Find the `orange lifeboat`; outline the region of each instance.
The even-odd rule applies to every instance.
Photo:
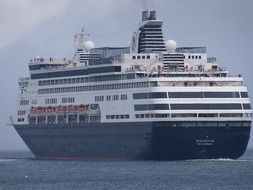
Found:
[[[86,110],[84,105],[82,104],[78,106],[78,112],[85,112]]]
[[[72,106],[74,107],[74,111],[77,112],[78,111],[78,107],[80,106],[77,105]]]
[[[63,111],[66,112],[67,110],[67,106],[62,106]]]
[[[36,113],[36,108],[32,107],[31,108],[29,112],[29,115],[35,115]]]
[[[37,114],[41,114],[45,112],[45,109],[41,107],[38,107],[36,112]]]
[[[50,106],[46,108],[46,113],[53,113],[54,111],[53,107]]]
[[[74,110],[74,109],[73,105],[69,105],[68,108],[68,112],[73,112]]]

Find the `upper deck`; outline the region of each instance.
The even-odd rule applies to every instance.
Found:
[[[215,58],[208,58],[206,47],[177,47],[176,41],[170,40],[165,43],[162,29],[163,21],[156,18],[156,11],[144,11],[142,14],[142,21],[136,31],[135,31],[128,47],[108,47],[96,48],[93,42],[86,39],[87,35],[83,30],[75,35],[74,38],[75,49],[73,58],[69,59],[65,58],[61,59],[37,57],[30,60],[29,64],[30,76],[31,79],[49,79],[67,77],[107,75],[135,73],[139,76],[152,77],[156,76],[177,77],[194,77],[198,76],[215,77],[224,77],[228,76],[228,72],[226,70],[219,68]]]

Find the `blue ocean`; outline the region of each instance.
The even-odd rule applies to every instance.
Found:
[[[248,150],[241,159],[235,160],[226,159],[210,160],[167,161],[87,161],[48,161],[36,160],[30,152],[0,152],[0,190],[70,190],[74,189],[103,190],[134,189],[150,189],[189,190],[248,190],[253,189],[253,150]]]

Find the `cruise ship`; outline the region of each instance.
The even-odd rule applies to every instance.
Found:
[[[239,158],[245,152],[250,136],[252,113],[249,96],[241,75],[232,76],[226,69],[220,68],[215,57],[208,57],[206,47],[177,47],[177,43],[173,40],[165,41],[162,29],[163,21],[158,19],[155,11],[143,11],[140,24],[131,39],[129,47],[95,47],[93,42],[88,39],[87,33],[83,30],[74,36],[75,48],[73,58],[69,59],[65,58],[60,59],[36,57],[28,62],[30,77],[21,77],[18,82],[19,88],[16,110],[10,117],[11,122],[20,136],[37,159],[75,159],[138,160],[175,160],[198,159]]]

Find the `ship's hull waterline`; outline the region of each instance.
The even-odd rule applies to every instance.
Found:
[[[16,125],[15,128],[28,147],[38,159],[86,159],[91,160],[95,159],[110,160],[176,160],[199,159],[211,159],[226,158],[235,159],[240,157],[246,150],[250,135],[250,127],[234,126],[224,126],[214,127],[204,126],[190,127],[174,126],[167,122],[138,122],[134,123],[98,123],[63,125],[46,125],[42,126],[26,125]]]

